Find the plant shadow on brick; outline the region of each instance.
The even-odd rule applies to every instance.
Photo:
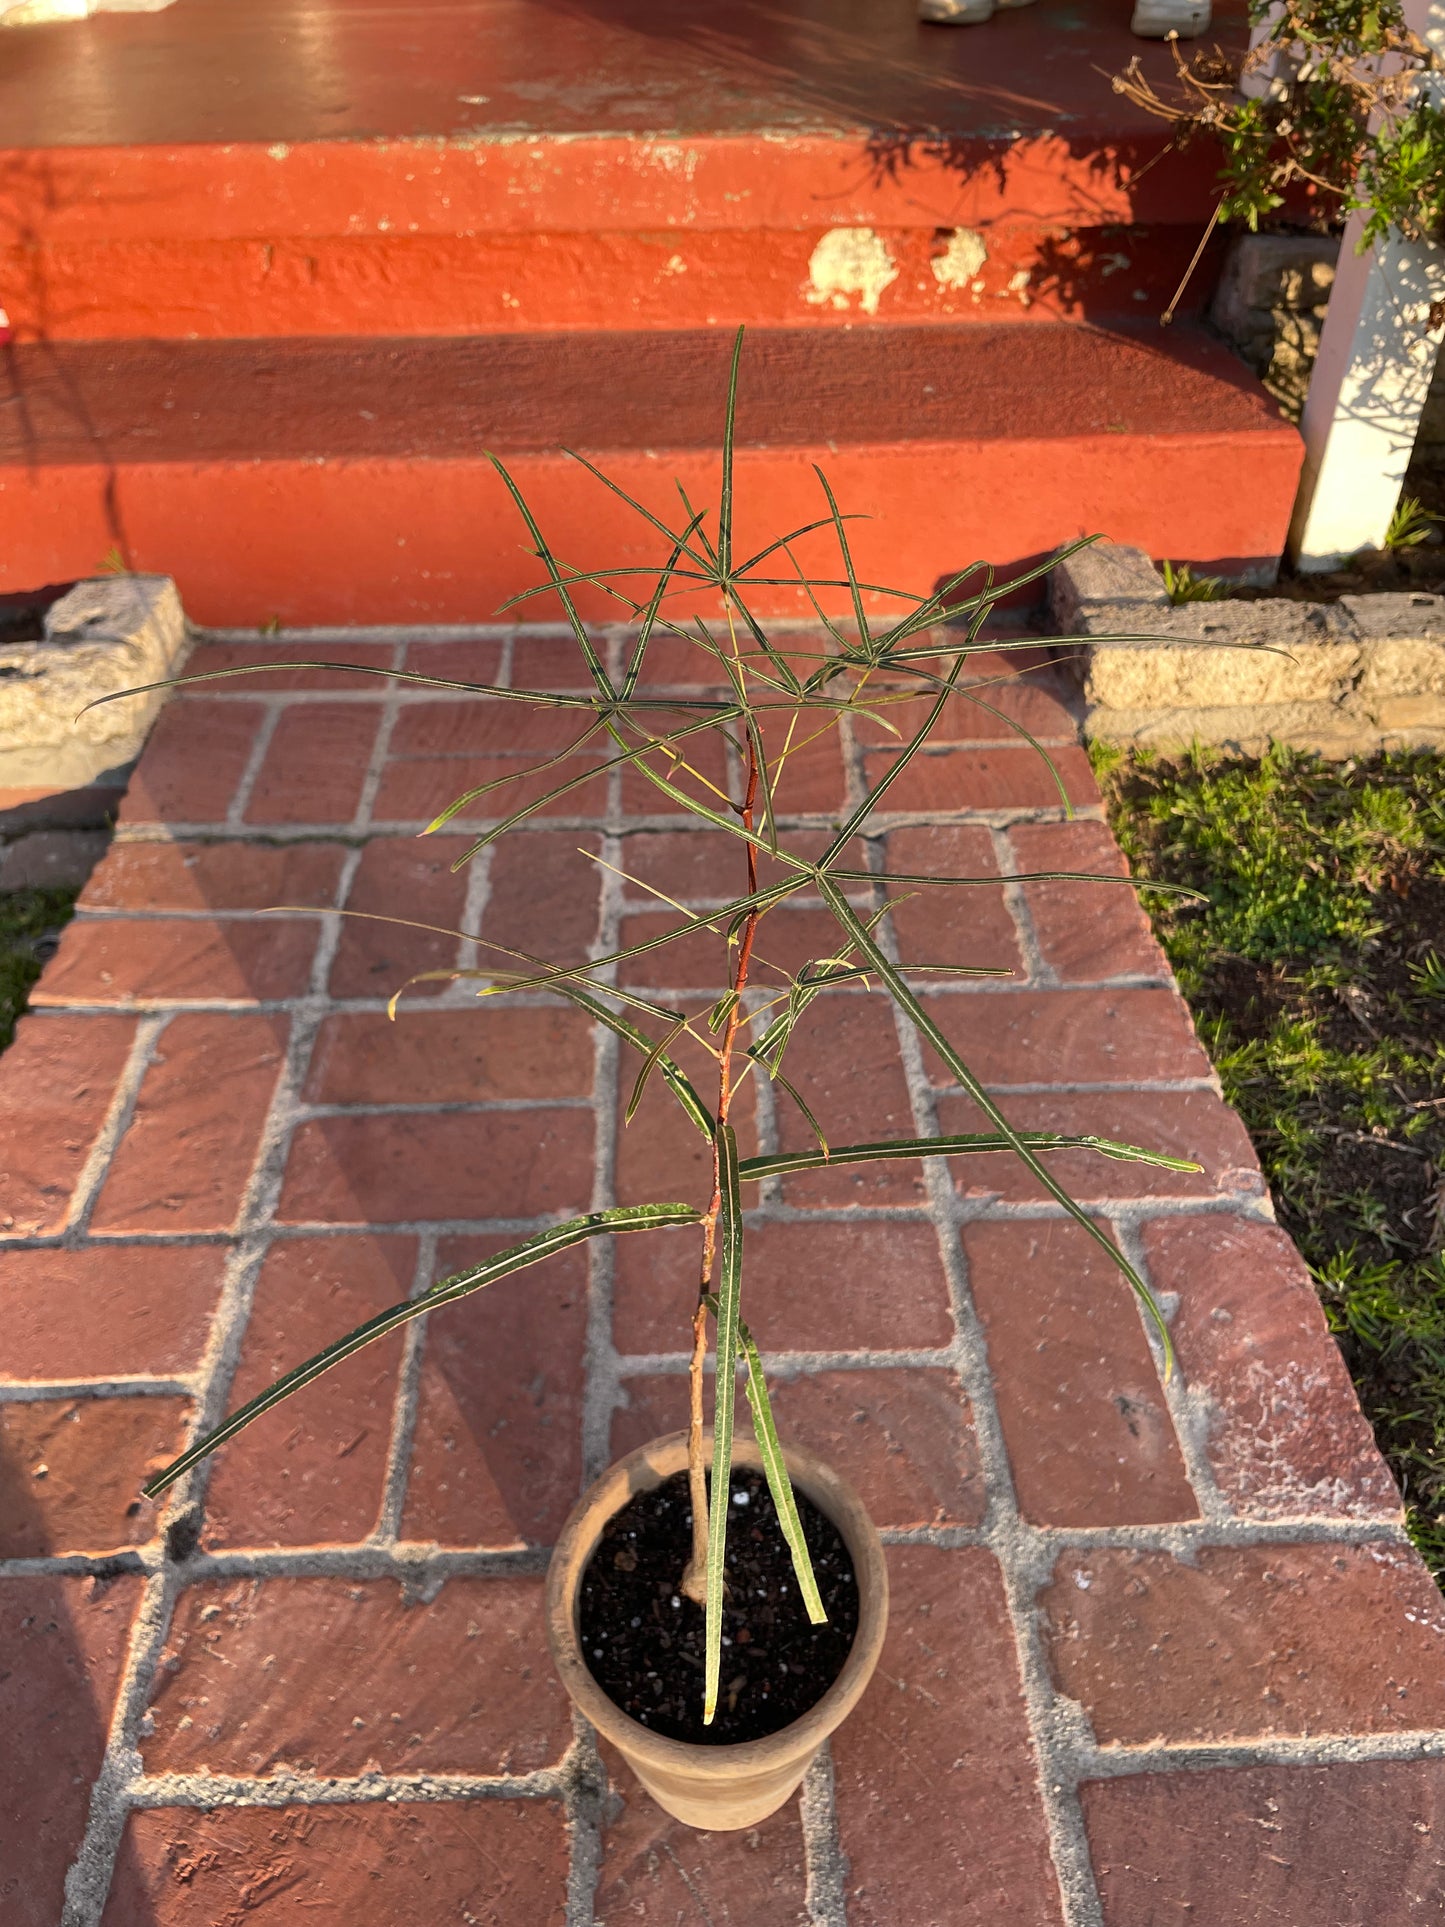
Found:
[[[576,460],[651,527],[666,554],[655,568],[573,569],[552,552],[511,475],[493,459],[548,576],[539,593],[559,602],[593,688],[576,696],[406,674],[401,679],[574,716],[575,741],[516,780],[538,779],[586,751],[588,765],[494,822],[457,861],[461,866],[520,823],[604,771],[631,768],[671,807],[728,836],[736,850],[740,888],[721,909],[679,917],[661,936],[566,967],[483,942],[495,962],[422,976],[479,980],[479,997],[540,990],[570,1000],[638,1054],[627,1120],[646,1098],[669,1100],[711,1149],[710,1196],[594,1211],[548,1227],[369,1320],[250,1400],[146,1485],[154,1498],[252,1420],[372,1340],[584,1240],[694,1225],[701,1246],[698,1285],[680,1314],[690,1325],[689,1468],[692,1547],[678,1546],[678,1587],[706,1611],[702,1722],[712,1724],[719,1701],[729,1487],[739,1369],[769,1490],[802,1598],[814,1624],[825,1616],[772,1413],[758,1345],[742,1314],[745,1187],[826,1165],[1010,1151],[1025,1163],[1052,1199],[1107,1251],[1152,1318],[1167,1372],[1172,1361],[1166,1324],[1141,1275],[1041,1162],[1049,1151],[1078,1148],[1188,1171],[1193,1165],[1099,1137],[1015,1131],[945,1034],[912,983],[917,974],[1008,975],[963,964],[900,958],[886,922],[885,885],[911,891],[1000,885],[998,876],[900,875],[849,866],[849,850],[956,700],[1003,715],[965,670],[975,653],[1028,646],[980,640],[998,600],[1043,568],[1002,584],[979,562],[927,597],[858,581],[843,516],[820,469],[820,519],[740,559],[734,544],[734,426],[741,334],[732,361],[723,430],[720,498],[715,514],[694,508],[682,491],[675,527],[632,498],[582,455]],[[886,992],[973,1100],[991,1128],[967,1135],[833,1144],[785,1072],[797,1022],[835,986],[860,983]],[[884,726],[898,743],[893,762],[817,853],[802,854],[780,827],[775,798],[792,759],[847,718],[863,715]],[[701,932],[716,940],[729,989],[718,1001],[693,1010],[666,1007],[610,982],[615,964]],[[745,1079],[767,1079],[803,1113],[816,1149],[741,1158],[729,1113]],[[821,900],[836,924],[836,944],[792,972],[768,962],[768,917],[800,893]],[[646,695],[648,649],[658,635],[692,645],[719,696]],[[752,610],[754,590],[798,587],[818,619],[815,646],[776,641]],[[614,681],[576,605],[582,588],[611,598],[632,639],[624,672]],[[837,575],[810,578],[795,559],[795,543],[818,532],[837,543]],[[716,1067],[715,1092],[707,1102],[671,1053],[686,1036]],[[738,773],[732,795],[706,777],[697,748],[721,737]],[[714,1355],[711,1494],[704,1445],[704,1390],[710,1330]],[[712,591],[722,612],[714,621],[673,615],[677,598]],[[434,832],[501,785],[492,782],[453,800],[428,827]],[[1130,879],[1047,871],[1019,880],[1090,880],[1130,888]],[[822,605],[835,594],[851,608],[851,621],[832,620]],[[869,617],[880,600],[905,606],[901,616]],[[1005,716],[1050,765],[1065,809],[1069,803],[1047,753]],[[889,717],[903,705],[910,713],[901,732]]]

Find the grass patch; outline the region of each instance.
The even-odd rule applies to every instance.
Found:
[[[1337,765],[1283,747],[1246,761],[1199,748],[1177,761],[1095,745],[1094,758],[1116,834],[1136,870],[1203,890],[1207,906],[1143,896],[1230,1099],[1246,1123],[1271,1186],[1276,1211],[1305,1256],[1375,1434],[1405,1494],[1409,1531],[1437,1578],[1445,1580],[1445,757],[1405,751]]]
[[[72,915],[78,893],[75,889],[37,888],[0,893],[0,1050],[6,1049],[13,1039],[16,1022],[25,1009],[28,994],[56,946],[59,931]]]

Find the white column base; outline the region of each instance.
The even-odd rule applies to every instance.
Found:
[[[1173,34],[1182,39],[1196,38],[1209,29],[1211,22],[1211,0],[1137,0],[1131,23],[1131,32],[1140,38],[1163,39]]]

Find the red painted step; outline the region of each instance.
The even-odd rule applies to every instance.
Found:
[[[503,331],[1155,316],[1167,302],[1217,198],[1216,160],[1202,143],[1174,153],[1168,128],[1111,92],[1108,78],[1137,54],[1160,83],[1171,69],[1168,51],[1128,35],[1128,0],[1046,0],[968,33],[920,26],[914,0],[573,0],[413,0],[396,9],[356,0],[181,0],[162,15],[111,15],[7,43],[0,92],[0,295],[21,340],[498,333]],[[1243,37],[1243,8],[1225,4],[1216,31],[1227,46]]]
[[[482,451],[492,447],[513,467],[559,555],[578,565],[658,560],[658,539],[559,450],[579,447],[662,514],[676,516],[675,475],[696,501],[714,500],[728,339],[716,330],[389,340],[61,344],[12,350],[10,405],[0,411],[0,590],[89,572],[115,547],[131,567],[174,573],[193,617],[214,624],[477,620],[540,576],[515,513]],[[1269,565],[1280,551],[1300,466],[1300,439],[1236,359],[1196,329],[1139,332],[1045,325],[759,331],[747,341],[739,419],[739,545],[758,546],[821,511],[813,461],[823,463],[845,509],[868,515],[852,535],[862,576],[918,592],[980,555],[1008,566],[1092,531],[1227,573]],[[794,589],[762,597],[775,613],[807,613]]]

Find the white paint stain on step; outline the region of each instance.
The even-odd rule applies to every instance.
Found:
[[[809,260],[809,279],[804,291],[806,299],[813,305],[829,304],[840,311],[850,306],[850,298],[856,297],[862,312],[876,316],[883,291],[897,279],[900,272],[885,242],[872,228],[840,228],[827,231],[816,245]]]
[[[933,276],[941,288],[961,290],[973,282],[987,260],[987,248],[981,233],[967,228],[958,228],[951,231],[941,252],[933,255],[930,264]]]

